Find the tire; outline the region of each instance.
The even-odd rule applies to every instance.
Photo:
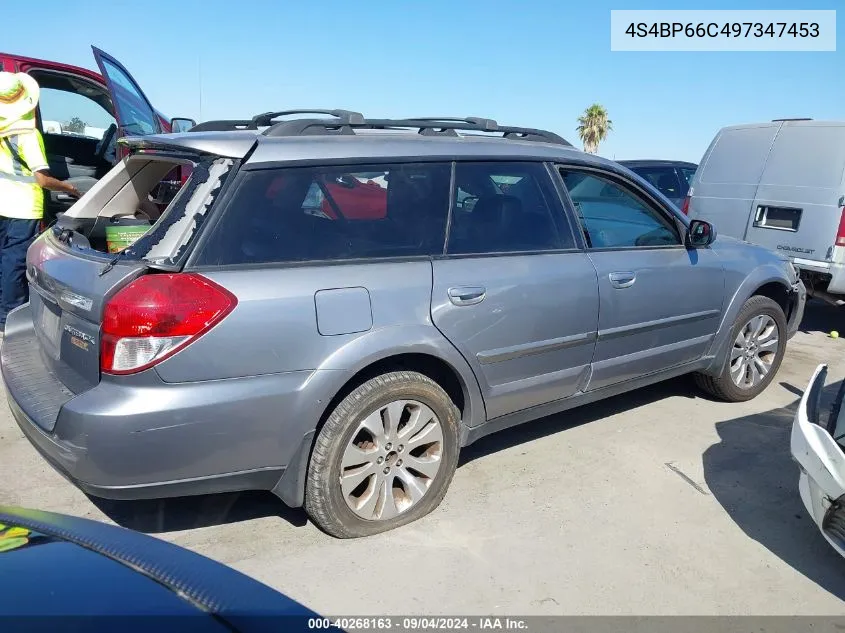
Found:
[[[305,509],[315,524],[328,534],[340,538],[357,538],[384,532],[419,519],[434,510],[443,499],[457,466],[460,447],[458,409],[443,389],[427,376],[411,371],[396,371],[372,378],[355,389],[341,401],[329,416],[316,438],[306,477]]]
[[[733,325],[730,334],[731,346],[720,374],[715,376],[698,373],[694,374],[697,385],[707,393],[718,399],[730,402],[739,402],[751,400],[764,391],[775,377],[782,361],[787,343],[787,324],[785,315],[780,305],[770,298],[758,295],[750,298],[743,307]],[[743,385],[737,384],[732,375],[732,355],[740,348],[738,338],[741,331],[746,332],[749,322],[761,316],[766,323],[773,322],[777,329],[777,348],[765,357],[770,360],[768,371],[759,382]],[[760,336],[761,341],[767,329],[764,329]],[[754,354],[757,347],[748,353]],[[760,359],[764,355],[760,351]],[[753,359],[749,364],[754,364]]]

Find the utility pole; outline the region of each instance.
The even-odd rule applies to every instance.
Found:
[[[202,111],[203,105],[203,99],[202,76],[202,65],[201,56],[202,55],[198,54],[197,65],[198,70],[199,98],[199,117],[198,121],[201,122],[203,121]]]

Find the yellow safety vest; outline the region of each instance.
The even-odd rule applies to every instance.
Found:
[[[43,218],[44,206],[44,192],[35,180],[34,172],[49,169],[41,133],[35,129],[0,135],[0,217],[36,220]]]

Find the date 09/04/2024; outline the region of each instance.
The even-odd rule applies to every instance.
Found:
[[[524,631],[528,628],[525,620],[520,618],[504,617],[469,617],[412,616],[401,618],[379,617],[309,618],[307,627],[311,630],[334,631],[341,630],[349,632],[378,631],[396,630],[401,631],[445,631],[468,630],[503,630]]]

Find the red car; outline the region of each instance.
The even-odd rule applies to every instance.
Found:
[[[0,71],[29,73],[40,84],[41,94],[36,114],[37,124],[43,136],[51,172],[60,179],[72,178],[79,189],[85,192],[122,157],[124,150],[115,144],[119,137],[183,131],[196,123],[189,119],[168,119],[154,108],[130,74],[118,61],[95,47],[91,48],[102,75],[87,69],[61,63],[31,58],[0,52]],[[48,217],[64,210],[73,202],[66,194],[52,193],[47,205]],[[175,185],[181,184],[183,174],[174,174]]]

